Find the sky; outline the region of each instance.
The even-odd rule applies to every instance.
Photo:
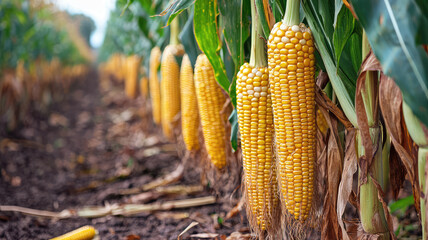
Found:
[[[62,10],[66,10],[74,14],[78,13],[82,13],[90,17],[94,20],[96,27],[95,31],[91,37],[91,45],[94,47],[98,47],[102,44],[110,11],[114,8],[116,0],[51,0]]]

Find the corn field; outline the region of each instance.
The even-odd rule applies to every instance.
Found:
[[[103,44],[96,51],[90,48],[73,16],[59,9],[51,1],[8,0],[0,2],[0,165],[4,182],[0,190],[12,196],[11,200],[0,198],[0,220],[7,223],[0,231],[0,238],[41,239],[288,239],[427,239],[428,164],[428,2],[417,0],[325,0],[116,0],[107,22]],[[31,189],[38,189],[30,181],[20,189],[21,182],[28,181],[24,175],[14,182],[14,166],[20,166],[19,153],[39,156],[30,150],[46,143],[27,136],[36,116],[43,116],[53,127],[35,128],[51,140],[42,151],[55,167],[49,171],[58,173],[54,181],[67,182],[60,186],[44,189],[54,200],[44,199],[46,206],[19,200]],[[52,219],[37,223],[47,229],[54,225],[58,230],[34,230],[25,235],[12,235],[12,224],[28,224],[30,220],[20,220],[23,215],[28,219],[39,218]],[[53,131],[65,136],[52,137]],[[82,108],[82,113],[69,112]],[[60,117],[52,111],[63,112]]]

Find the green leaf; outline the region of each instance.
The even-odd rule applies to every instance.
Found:
[[[416,116],[428,127],[428,67],[428,55],[423,49],[421,45],[417,45],[417,39],[421,29],[425,29],[428,24],[426,13],[422,12],[417,3],[413,0],[358,0],[352,2],[355,12],[358,17],[360,22],[367,34],[368,39],[375,55],[380,62],[384,73],[395,81],[400,88],[402,92],[404,100],[410,107]]]
[[[243,2],[240,0],[218,0],[223,33],[228,49],[235,65],[235,66],[240,67],[244,62],[243,42],[248,38],[249,33],[248,29],[248,25],[243,24],[242,16],[243,6],[242,7]],[[243,32],[246,32],[246,36],[243,35]],[[235,69],[235,73],[237,72]]]
[[[349,38],[352,34],[354,29],[354,19],[351,12],[350,11],[347,7],[343,6],[339,13],[337,17],[337,24],[335,25],[335,29],[333,35],[333,43],[335,51],[335,58],[337,63],[340,63],[340,59],[343,49],[345,46]]]
[[[335,4],[334,5],[334,0],[318,0],[318,10],[319,16],[322,20],[323,25],[326,36],[328,36],[330,39],[333,34],[334,30],[333,26],[334,20],[334,12],[335,12],[334,8]]]
[[[318,50],[319,51],[328,75],[333,88],[344,112],[348,119],[354,126],[358,126],[354,104],[354,98],[352,86],[352,82],[340,68],[338,68],[334,60],[334,54],[331,41],[325,33],[324,25],[319,12],[316,7],[315,0],[304,0],[302,6],[306,16],[306,18],[310,28]]]
[[[189,58],[193,68],[195,64],[197,57],[200,53],[199,47],[198,47],[193,30],[193,22],[194,18],[193,11],[191,11],[191,13],[179,36],[180,41],[184,47],[185,51]]]
[[[270,28],[268,22],[267,17],[264,10],[263,0],[255,0],[256,7],[257,11],[258,12],[260,17],[259,18],[263,28],[264,38],[267,40],[270,34]]]
[[[333,25],[336,29],[337,16],[338,16],[340,11],[341,11],[343,4],[343,0],[335,0],[335,8],[334,21]]]
[[[362,63],[362,36],[359,34],[354,32],[349,39],[346,46],[345,47],[347,50],[349,47],[349,53],[352,57],[351,58],[353,67],[354,67],[355,72],[358,72]]]
[[[390,211],[393,213],[394,212],[401,209],[405,211],[406,209],[412,205],[414,205],[414,198],[411,194],[411,196],[406,197],[398,200],[389,204]]]
[[[135,0],[128,0],[127,3],[122,10],[121,16],[124,15],[125,12],[134,1]]]
[[[235,151],[237,150],[238,134],[238,128],[239,130],[238,121],[237,111],[238,110],[234,109],[229,117],[229,121],[231,125],[231,134],[230,139],[233,150]]]
[[[166,8],[160,15],[165,15],[163,14],[169,13],[167,24],[168,26],[173,20],[173,19],[183,11],[193,5],[196,0],[173,0],[175,1],[171,1],[169,5]]]
[[[214,70],[216,80],[223,89],[229,94],[229,81],[227,77],[225,67],[223,62],[219,54],[219,50],[221,49],[218,30],[216,17],[218,9],[217,10],[217,5],[215,0],[205,0],[203,1],[196,1],[194,8],[194,30],[196,39],[200,48],[205,54],[209,60]]]
[[[221,50],[221,58],[222,58],[225,65],[226,71],[228,78],[231,82],[229,86],[229,96],[231,100],[233,106],[236,107],[236,79],[237,71],[239,71],[239,66],[235,66],[231,56],[230,56],[229,52],[226,48],[226,44],[224,44]]]

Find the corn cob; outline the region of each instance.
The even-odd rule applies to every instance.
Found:
[[[241,67],[237,77],[237,107],[241,138],[241,145],[243,154],[244,180],[247,190],[247,197],[251,212],[255,217],[259,226],[262,230],[266,230],[272,223],[272,218],[279,202],[276,193],[277,189],[275,165],[272,148],[273,134],[273,117],[270,92],[268,85],[268,74],[267,67],[255,68],[246,63]]]
[[[150,81],[149,85],[150,89],[150,94],[152,105],[153,119],[156,124],[160,124],[161,122],[161,100],[160,85],[158,77],[158,70],[160,62],[161,55],[161,51],[159,47],[156,47],[151,50],[150,61],[150,77],[149,81]]]
[[[170,45],[165,48],[162,58],[161,69],[161,75],[162,79],[161,84],[161,115],[162,129],[164,134],[167,138],[172,139],[173,137],[173,132],[172,123],[174,118],[180,111],[180,78],[179,73],[180,69],[175,57],[182,52],[182,45]]]
[[[184,55],[182,62],[180,76],[181,97],[182,119],[182,131],[183,137],[187,150],[195,150],[199,149],[198,128],[199,126],[199,116],[193,74],[193,69],[190,61],[187,55]]]
[[[198,56],[195,66],[195,76],[194,76],[197,99],[199,111],[206,148],[209,156],[213,165],[220,169],[226,165],[226,161],[225,128],[224,121],[220,113],[223,107],[225,100],[225,98],[220,87],[216,82],[213,69],[206,55],[202,54]]]
[[[51,239],[52,240],[89,240],[93,238],[96,234],[96,229],[91,226],[84,226],[82,227],[65,234]]]
[[[140,59],[138,56],[134,55],[127,58],[126,65],[126,70],[125,89],[126,94],[129,98],[134,99],[137,95],[137,83],[138,71],[140,63]]]
[[[298,19],[299,4],[298,0],[287,1],[287,11],[283,22],[275,24],[268,39],[268,57],[269,79],[272,95],[272,102],[274,113],[274,121],[276,137],[278,161],[278,173],[282,197],[289,212],[298,220],[305,221],[308,216],[312,201],[314,174],[314,163],[316,155],[315,144],[316,127],[315,122],[315,86],[314,75],[315,71],[314,44],[312,38],[311,31],[302,24],[298,25],[294,24]],[[290,11],[294,11],[294,16],[290,18]]]
[[[148,78],[145,76],[141,78],[140,83],[140,93],[143,98],[147,98],[149,93],[149,85]]]

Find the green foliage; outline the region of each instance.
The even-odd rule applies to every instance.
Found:
[[[216,19],[218,12],[216,1],[212,0],[205,1],[196,1],[194,11],[195,12],[194,19],[194,24],[195,36],[199,46],[206,55],[210,61],[215,73],[215,77],[220,86],[229,94],[229,81],[226,74],[226,70],[223,62],[220,56],[219,51],[221,47],[221,43],[219,37],[217,22],[217,19]]]
[[[334,13],[342,11],[333,9],[335,5],[333,0],[326,1],[316,0],[304,0],[302,7],[313,36],[317,45],[317,49],[322,59],[322,62],[318,61],[317,66],[327,72],[334,90],[345,114],[350,121],[354,126],[358,126],[357,121],[354,104],[357,75],[353,63],[354,62],[360,61],[357,65],[361,65],[361,49],[354,45],[361,45],[361,33],[354,30],[358,27],[354,23],[352,32],[356,34],[357,42],[352,37],[352,43],[347,36],[348,40],[340,39],[348,35],[350,30],[344,31],[340,28],[334,28]],[[350,24],[346,22],[346,15],[337,15],[340,23],[342,18],[345,18],[343,25]],[[336,40],[336,44],[334,44],[334,35]],[[337,5],[343,8],[343,5]]]
[[[398,200],[389,204],[390,211],[393,212],[399,211],[399,210],[403,212],[404,213],[407,209],[409,207],[413,205],[414,205],[414,198],[411,194],[411,196],[406,197]]]
[[[14,68],[19,60],[23,61],[27,64],[39,58],[50,60],[54,57],[58,57],[60,61],[66,64],[74,64],[84,62],[84,58],[80,55],[76,47],[70,39],[70,37],[66,31],[58,28],[55,24],[55,15],[50,11],[43,8],[33,11],[29,8],[30,4],[28,0],[4,0],[0,2],[0,53],[0,69],[9,68]]]
[[[194,19],[193,15],[193,11],[191,11],[191,13],[179,36],[180,41],[183,45],[186,53],[189,57],[191,63],[193,67],[194,67],[198,55],[201,53],[198,46],[194,35],[193,28],[193,19]]]
[[[374,53],[380,62],[384,73],[393,78],[402,91],[404,100],[410,107],[418,118],[428,127],[428,68],[428,55],[422,48],[421,43],[428,43],[428,32],[426,27],[428,24],[428,17],[426,13],[427,5],[426,1],[402,0],[361,0],[357,1],[353,1],[353,6],[361,24],[366,32]]]

